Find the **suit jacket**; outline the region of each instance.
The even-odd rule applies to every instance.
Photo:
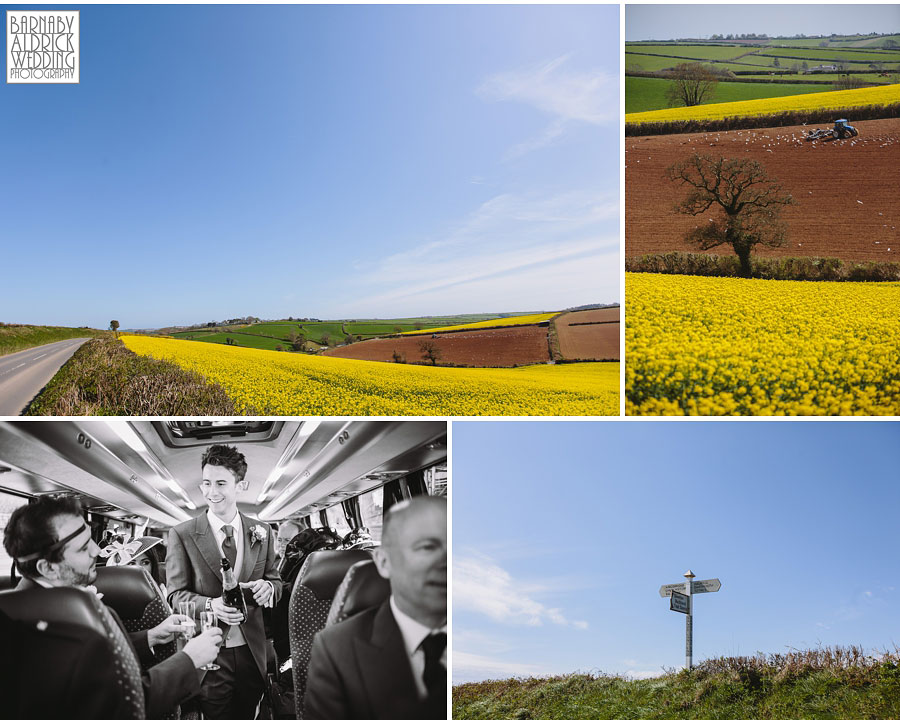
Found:
[[[446,707],[437,715],[429,712],[425,703],[419,699],[409,660],[400,630],[387,602],[319,632],[313,641],[304,704],[304,720],[427,720],[431,718],[446,719]]]
[[[199,674],[192,661],[184,652],[179,652],[174,655],[141,672],[141,677],[144,694],[145,706],[148,720],[154,720],[177,708],[180,704],[200,693]],[[146,631],[128,633],[114,609],[106,607],[121,629],[126,638],[130,640],[131,648],[143,666],[157,661],[150,648]],[[15,590],[45,587],[28,578],[23,578]]]
[[[109,652],[107,641],[99,634],[79,625],[54,622],[41,632],[30,624],[16,621],[0,612],[0,637],[4,638],[0,652],[0,695],[4,708],[4,716],[10,720],[30,720],[35,717],[50,720],[92,720],[99,718],[110,720],[133,720],[132,706],[124,697],[124,688],[118,683],[113,659]]]
[[[221,597],[223,591],[219,545],[205,512],[169,530],[166,564],[166,577],[170,603],[177,608],[180,601],[190,600],[196,602],[200,611],[208,598]],[[257,522],[239,513],[243,529],[244,547],[242,566],[236,573],[238,582],[248,582],[260,579],[272,581],[274,591],[273,602],[277,603],[281,595],[282,583],[275,567],[275,544],[271,530],[266,524]],[[240,626],[262,677],[266,677],[266,642],[262,607],[248,607],[249,618]],[[264,540],[251,543],[250,528],[258,523],[267,529],[267,535]]]

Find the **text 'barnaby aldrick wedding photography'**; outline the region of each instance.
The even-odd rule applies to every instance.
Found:
[[[79,83],[79,11],[7,11],[6,34],[7,55],[6,59],[7,83]]]

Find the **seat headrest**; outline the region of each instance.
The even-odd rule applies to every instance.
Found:
[[[141,618],[147,605],[154,600],[161,597],[161,592],[147,572],[143,568],[136,566],[106,566],[97,568],[97,576],[94,584],[103,596],[103,601],[115,610],[122,619]]]
[[[371,553],[366,550],[353,549],[355,550],[322,550],[311,553],[305,561],[298,577],[297,584],[306,587],[318,598],[333,598],[337,589],[351,565],[362,560],[371,559]]]
[[[326,624],[326,627],[347,619],[365,610],[380,605],[391,596],[390,582],[378,573],[374,560],[359,561],[349,568],[336,593]]]
[[[105,635],[106,631],[99,612],[93,602],[100,602],[87,591],[72,587],[40,588],[0,592],[0,608],[6,615],[15,620],[30,622],[44,621],[51,622],[64,622],[86,627]]]

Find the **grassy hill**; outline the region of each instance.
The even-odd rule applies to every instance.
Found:
[[[74,328],[50,326],[20,325],[0,323],[0,355],[4,355],[50,343],[73,338],[92,337],[99,337],[105,335],[105,331],[86,328]]]
[[[705,661],[691,672],[671,671],[657,678],[635,680],[609,676],[575,675],[537,679],[515,679],[459,685],[453,688],[453,720],[624,720],[629,719],[672,720],[900,720],[900,654],[896,650],[876,659],[855,648],[821,648],[804,652],[745,658],[721,658]]]

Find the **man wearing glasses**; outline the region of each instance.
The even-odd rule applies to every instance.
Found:
[[[211,445],[201,460],[202,478],[200,487],[208,507],[207,512],[171,529],[168,537],[167,582],[173,607],[182,601],[194,601],[198,607],[213,611],[217,619],[226,629],[225,639],[216,661],[220,669],[206,673],[202,685],[201,708],[207,720],[253,720],[265,688],[266,666],[266,644],[262,607],[270,607],[280,599],[282,584],[276,569],[274,537],[268,525],[241,514],[237,508],[237,492],[246,488],[247,465],[243,455],[232,446]],[[222,557],[227,558],[248,602],[248,617],[223,602]]]

